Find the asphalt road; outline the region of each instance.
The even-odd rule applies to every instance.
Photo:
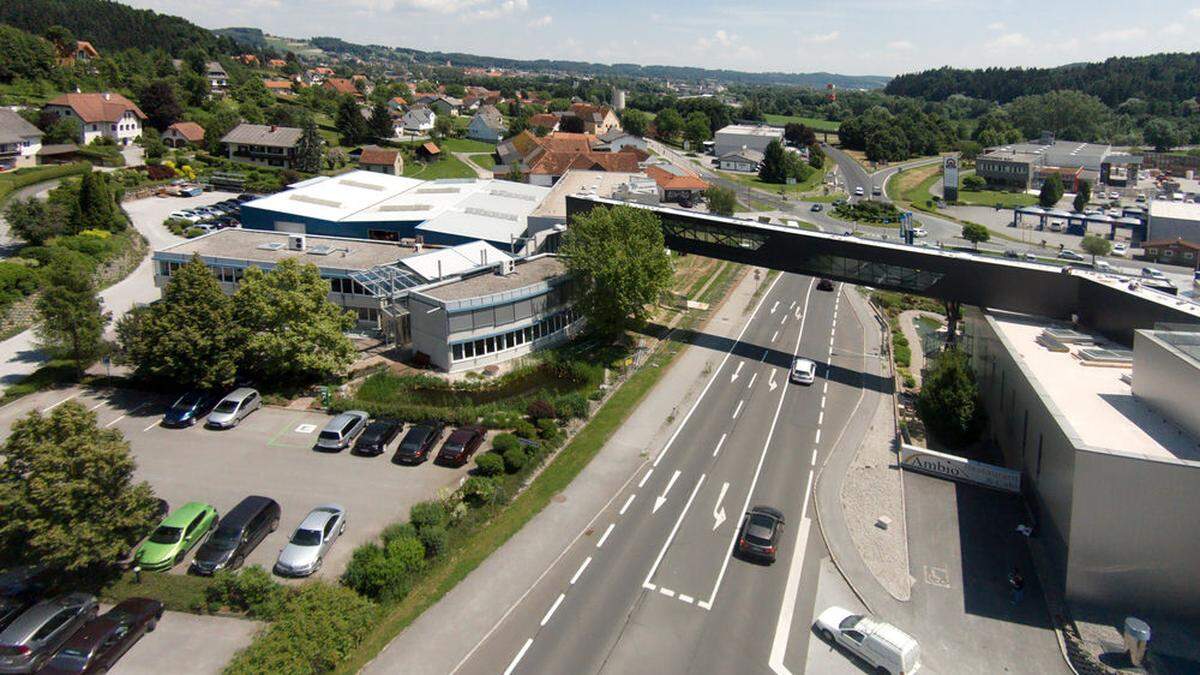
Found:
[[[640,478],[629,483],[595,521],[595,527],[570,545],[560,560],[458,665],[457,673],[658,672],[675,673],[802,672],[806,661],[820,559],[827,554],[809,508],[814,472],[851,418],[861,396],[862,328],[838,292],[821,292],[808,277],[783,274],[766,295],[735,344],[714,338],[714,348],[729,353],[715,368],[706,389],[673,436]],[[731,556],[742,515],[748,507],[761,503],[781,509],[788,519],[777,562],[769,567]],[[810,387],[787,382],[791,359],[797,354],[818,362],[818,381]]]

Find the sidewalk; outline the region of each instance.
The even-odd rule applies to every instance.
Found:
[[[708,379],[702,374],[715,368],[725,353],[699,346],[688,347],[577,478],[522,529],[398,636],[363,671],[369,673],[398,673],[444,675],[450,672],[537,580],[569,543],[594,517],[654,451],[661,447],[686,415],[680,414],[693,404]],[[758,301],[754,296],[758,282],[748,273],[700,331],[713,336],[735,337],[749,316],[744,307]]]

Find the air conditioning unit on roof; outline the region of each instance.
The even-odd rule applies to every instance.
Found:
[[[515,271],[515,261],[509,257],[508,259],[504,259],[496,269],[496,273],[501,276],[507,276],[513,274]]]

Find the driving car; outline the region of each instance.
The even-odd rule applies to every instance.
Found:
[[[1152,279],[1161,280],[1167,280],[1167,276],[1158,269],[1150,267],[1143,267],[1141,270],[1141,276]]]
[[[916,640],[896,627],[850,611],[834,605],[822,612],[814,623],[817,633],[827,642],[841,646],[868,663],[876,672],[891,675],[910,675],[920,669],[919,646]]]
[[[812,360],[803,358],[796,358],[793,363],[789,378],[793,383],[806,384],[812,385],[815,380],[816,364]]]
[[[1097,259],[1094,264],[1094,269],[1101,272],[1109,273],[1114,271],[1114,268],[1107,262],[1103,260]]]
[[[810,211],[815,212],[821,212],[823,209],[823,205],[819,203],[815,203],[810,206]]]
[[[351,445],[358,436],[365,428],[369,417],[368,413],[358,410],[350,410],[342,413],[333,418],[318,435],[316,447],[323,450],[339,451]]]
[[[486,436],[482,427],[472,426],[456,428],[447,438],[441,448],[434,462],[450,466],[463,466],[480,446]]]
[[[54,653],[58,648],[84,624],[94,618],[98,611],[98,603],[95,597],[88,593],[74,592],[57,596],[34,605],[20,615],[0,633],[0,673],[35,673]]]
[[[826,278],[821,278],[818,282],[816,286],[818,290],[825,291],[833,291],[834,287],[833,283],[830,279]]]
[[[924,227],[918,226],[912,228],[913,236],[919,238],[923,238],[927,236],[927,231]]]
[[[781,531],[785,523],[784,515],[777,509],[766,506],[754,506],[744,515],[738,537],[737,553],[744,558],[756,559],[771,563],[775,561]]]
[[[1060,259],[1075,261],[1084,261],[1084,256],[1069,249],[1064,249],[1059,252],[1057,257]]]
[[[124,600],[102,615],[86,623],[66,641],[40,671],[38,675],[97,675],[112,669],[123,655],[146,634],[154,630],[163,613],[163,603],[153,599],[136,597]]]
[[[1128,253],[1128,245],[1123,242],[1117,242],[1112,245],[1112,248],[1110,254],[1114,256],[1123,257]]]
[[[445,424],[439,421],[418,424],[412,427],[401,442],[393,457],[393,463],[400,463],[417,464],[427,460],[430,452],[443,433]]]
[[[192,426],[211,411],[219,399],[216,395],[210,392],[192,390],[182,394],[164,413],[162,421],[163,426],[175,428]]]
[[[377,456],[384,453],[389,445],[396,439],[403,427],[403,423],[397,420],[383,419],[370,422],[360,436],[352,449],[350,454],[365,456]]]
[[[280,505],[273,499],[262,496],[253,495],[245,498],[225,514],[219,525],[197,551],[190,566],[190,571],[200,575],[210,575],[222,569],[234,570],[240,568],[249,554],[257,547],[266,536],[278,528],[281,512]]]
[[[299,577],[311,575],[320,569],[325,555],[336,540],[344,531],[346,523],[346,511],[342,506],[335,504],[326,504],[315,508],[309,513],[293,533],[288,543],[280,552],[273,571],[278,575]]]
[[[251,388],[244,387],[235,390],[223,398],[213,409],[209,414],[205,426],[212,429],[225,429],[232,428],[248,415],[262,407],[262,402],[259,393]]]
[[[854,188],[854,195],[857,196],[863,196],[864,194],[864,189],[860,186]]]
[[[219,522],[219,517],[215,508],[210,505],[198,502],[189,502],[167,516],[135,553],[134,564],[144,571],[165,571],[182,561],[189,550],[201,541]]]

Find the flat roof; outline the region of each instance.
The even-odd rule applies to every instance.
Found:
[[[272,265],[286,259],[298,259],[324,268],[356,271],[394,263],[399,260],[417,254],[413,247],[390,242],[311,235],[306,235],[306,251],[295,251],[287,248],[289,233],[273,231],[233,228],[226,228],[158,250],[154,255],[164,254],[189,258],[195,254],[204,258]],[[325,255],[315,251],[328,251]]]
[[[1149,204],[1149,214],[1151,218],[1158,217],[1182,220],[1189,220],[1200,221],[1200,204],[1185,202],[1177,202],[1169,200],[1153,199]]]
[[[784,132],[783,128],[763,125],[752,125],[732,124],[719,129],[715,134],[727,134],[746,135],[770,137],[782,138]]]
[[[557,181],[546,198],[530,215],[544,217],[566,218],[566,195],[586,195],[612,198],[615,190],[631,180],[640,179],[647,181],[657,192],[657,187],[645,173],[592,171],[587,170],[570,170]]]
[[[544,255],[517,262],[514,273],[507,275],[500,275],[490,271],[432,287],[420,289],[421,293],[441,301],[450,302],[482,297],[508,291],[512,291],[540,284],[565,273],[567,267],[557,258],[550,255]]]
[[[1068,344],[1069,352],[1052,351],[1037,341],[1046,328],[1068,328],[1064,324],[1026,315],[990,310],[986,310],[1016,359],[1024,366],[1025,373],[1059,413],[1058,421],[1086,445],[1115,454],[1162,459],[1200,460],[1194,440],[1182,434],[1160,414],[1133,395],[1131,386],[1121,378],[1133,372],[1131,366],[1087,365],[1080,355],[1081,350],[1092,348],[1123,350],[1120,346],[1092,333],[1084,332],[1095,344]]]

